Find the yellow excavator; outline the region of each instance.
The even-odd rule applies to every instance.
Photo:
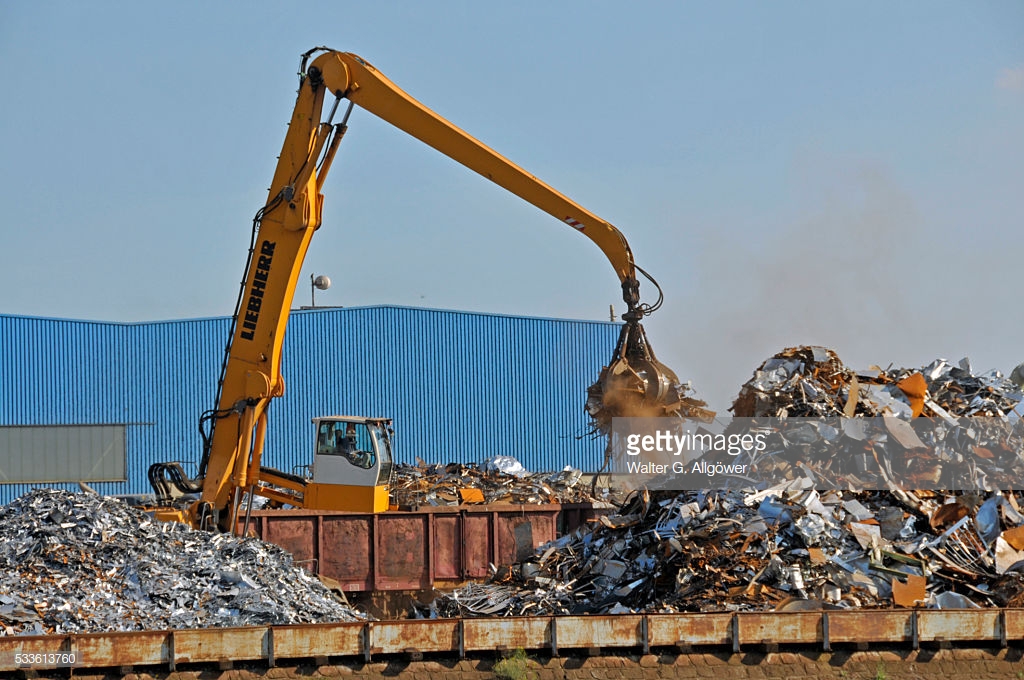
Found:
[[[312,476],[295,476],[261,466],[269,403],[284,392],[281,364],[283,340],[295,289],[310,241],[322,222],[324,184],[355,104],[548,213],[594,242],[606,255],[620,281],[626,308],[623,327],[612,358],[588,392],[587,407],[596,429],[607,432],[613,417],[621,415],[665,416],[687,412],[700,403],[686,398],[675,374],[655,358],[639,320],[661,306],[661,289],[637,264],[620,230],[560,193],[416,101],[361,57],[319,46],[301,55],[298,96],[266,203],[254,217],[247,267],[220,376],[217,406],[200,418],[205,448],[196,478],[188,478],[177,463],[158,463],[149,472],[158,500],[157,517],[232,532],[238,525],[243,497],[263,496],[295,507],[376,512],[386,509],[390,468],[390,421],[341,416],[315,420],[317,437]],[[659,290],[655,304],[641,304],[638,272]],[[185,508],[168,504],[170,487],[199,496]],[[364,452],[359,465],[348,457],[352,450]],[[339,122],[333,122],[343,99],[348,103]],[[333,100],[325,118],[325,101]],[[342,442],[354,438],[356,448]]]

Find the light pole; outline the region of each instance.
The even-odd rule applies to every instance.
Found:
[[[329,277],[322,275],[314,276],[316,275],[310,274],[311,284],[311,306],[315,308],[315,292],[317,289],[322,290],[327,290],[331,284]]]

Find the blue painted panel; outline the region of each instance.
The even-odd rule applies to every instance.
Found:
[[[592,471],[602,460],[603,442],[589,437],[584,405],[586,389],[609,358],[619,332],[618,324],[505,316],[403,307],[384,306],[296,311],[292,316],[284,346],[285,395],[272,403],[264,463],[287,471],[310,461],[313,416],[343,414],[393,417],[396,429],[396,456],[399,461],[476,462],[493,455],[513,455],[531,470],[556,470],[568,465]],[[148,493],[147,470],[152,462],[180,460],[193,470],[202,449],[196,423],[201,412],[214,406],[217,379],[229,330],[228,318],[129,324],[101,323],[0,315],[0,425],[119,423],[128,425],[128,483],[96,485],[102,493]],[[6,502],[28,489],[26,485],[0,485],[0,501]]]

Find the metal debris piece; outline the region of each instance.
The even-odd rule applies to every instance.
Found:
[[[483,468],[484,472],[498,472],[517,477],[524,477],[529,474],[520,462],[515,458],[511,456],[494,456],[484,461]]]
[[[94,495],[46,489],[31,491],[0,509],[0,616],[0,635],[125,631],[365,620],[366,616],[338,602],[325,585],[292,563],[292,556],[277,546],[254,539],[197,531],[180,524],[159,522],[118,500]]]
[[[1020,551],[1024,551],[1024,526],[1015,526],[1015,527],[1005,530],[1001,536],[1013,549]],[[1021,524],[1024,524],[1024,519],[1017,521]]]
[[[976,603],[962,594],[954,592],[944,592],[937,594],[933,594],[928,603],[929,608],[946,609],[974,609],[981,607]]]
[[[926,590],[927,580],[924,576],[916,575],[908,575],[905,583],[894,577],[891,582],[894,603],[899,606],[909,608],[921,606],[925,602],[927,595]]]
[[[996,540],[995,549],[995,556],[996,572],[1001,575],[1011,571],[1024,571],[1024,550],[1015,549],[1002,535]]]

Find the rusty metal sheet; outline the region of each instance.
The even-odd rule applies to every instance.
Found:
[[[360,655],[364,652],[363,633],[364,623],[346,623],[325,625],[320,624],[276,627],[272,629],[274,659],[286,659],[307,658],[319,656],[351,656]]]
[[[224,660],[255,660],[267,658],[269,650],[269,628],[261,626],[251,628],[205,629],[173,631],[173,639],[175,662],[182,663],[218,662]]]
[[[263,517],[258,515],[257,511],[250,514],[248,529],[246,532],[245,528],[245,520],[244,516],[239,517],[236,523],[236,531],[241,536],[245,530],[246,535],[257,537],[264,541],[263,526]]]
[[[428,569],[429,559],[427,538],[430,515],[419,513],[407,514],[383,514],[377,516],[376,559],[375,589],[397,589],[401,590],[427,588],[431,586]]]
[[[422,652],[450,652],[459,650],[459,639],[458,634],[459,622],[455,620],[419,620],[411,621],[375,622],[368,624],[370,628],[370,642],[371,652],[375,654],[387,654],[400,653],[410,649]]]
[[[14,671],[13,652],[34,653],[77,652],[79,668],[160,665],[169,663],[172,647],[176,663],[190,663],[268,659],[272,647],[275,659],[363,655],[363,627],[368,626],[371,651],[376,654],[400,654],[412,649],[421,652],[453,652],[459,649],[459,625],[463,625],[466,651],[480,651],[504,648],[544,649],[550,646],[553,626],[558,648],[625,647],[642,646],[643,615],[623,615],[379,622],[195,630],[104,633],[52,636],[0,636],[0,672]],[[920,641],[998,641],[1003,636],[1000,619],[1005,618],[1007,641],[1024,640],[1024,610],[1020,609],[999,610],[917,611]],[[828,611],[831,643],[866,643],[911,642],[913,611]],[[732,613],[715,614],[648,614],[647,629],[651,646],[672,646],[679,642],[694,644],[728,644],[732,638]],[[740,643],[808,644],[820,642],[821,612],[739,614]]]
[[[881,642],[910,642],[913,638],[913,612],[900,610],[883,611],[876,610],[872,611],[828,611],[829,623],[829,639],[832,643]]]
[[[460,515],[433,515],[434,529],[433,553],[434,565],[434,581],[450,580],[451,581],[462,580],[462,532],[464,524]]]
[[[1008,641],[1017,641],[1024,640],[1024,609],[1007,609],[1004,614],[1005,618],[1006,637]]]
[[[738,615],[740,644],[792,643],[801,644],[817,643],[823,640],[820,612],[802,612],[796,613],[772,612],[770,613],[744,613]]]
[[[487,576],[489,572],[488,568],[491,561],[495,559],[493,552],[494,534],[489,515],[473,513],[465,515],[463,521],[465,525],[464,535],[465,541],[463,545],[466,573],[468,578],[482,578]]]
[[[512,511],[501,511],[494,514],[496,526],[497,544],[497,564],[510,564],[519,561],[517,554],[524,548],[531,554],[538,546],[556,539],[557,511],[553,510],[544,511],[531,508]],[[526,546],[518,546],[516,539],[516,527],[527,523],[531,524],[532,545]]]
[[[402,590],[427,588],[439,583],[483,578],[489,575],[489,564],[513,563],[517,554],[516,527],[529,522],[532,535],[531,549],[556,538],[561,509],[559,505],[525,506],[500,505],[471,507],[431,507],[409,512],[390,512],[378,514],[301,510],[264,510],[254,512],[250,526],[260,537],[283,547],[295,556],[295,560],[311,572],[325,575],[339,582],[345,591]]]
[[[81,663],[93,667],[108,667],[156,665],[169,663],[170,657],[170,646],[171,633],[166,631],[145,632],[125,632],[76,635],[73,644]]]
[[[999,640],[1001,632],[998,610],[924,610],[918,612],[918,633],[920,641],[952,641]]]
[[[0,654],[6,654],[10,652],[23,651],[27,653],[42,653],[68,651],[72,648],[72,635],[46,636],[0,636]]]
[[[724,613],[720,614],[653,614],[648,616],[648,632],[651,646],[673,646],[680,642],[695,645],[707,645],[730,644],[732,639],[732,614]]]
[[[566,616],[557,618],[556,629],[556,639],[558,648],[621,647],[643,646],[642,627],[643,615],[606,615],[604,616]]]
[[[587,524],[598,517],[609,514],[614,514],[615,506],[608,504],[604,506],[596,506],[592,503],[561,504],[558,514],[558,525],[555,530],[561,535],[566,535]]]
[[[528,518],[516,515],[511,515],[500,513],[494,513],[493,517],[496,533],[496,547],[497,551],[495,563],[500,565],[505,564],[513,564],[519,562],[521,552],[518,548],[516,533],[516,528],[528,524],[526,535],[532,540],[532,522]]]
[[[550,647],[551,617],[535,618],[521,618],[465,619],[463,623],[464,627],[464,643],[466,651],[506,649],[537,649]]]
[[[558,512],[554,510],[535,510],[526,514],[533,524],[534,548],[554,540],[558,537]]]
[[[316,517],[294,516],[264,516],[261,531],[263,540],[276,544],[291,553],[296,561],[304,561],[316,559]]]
[[[321,549],[319,556],[320,573],[338,581],[345,591],[354,592],[373,590],[373,553],[372,516],[364,515],[350,515],[340,516],[328,515],[323,518]]]
[[[72,636],[68,635],[61,636],[0,636],[0,672],[16,670],[18,666],[14,665],[15,653],[34,654],[60,653],[74,651],[74,642]],[[40,668],[50,668],[44,665]]]
[[[927,600],[927,577],[923,575],[907,574],[905,583],[898,578],[894,577],[891,580],[891,584],[894,602],[897,606],[911,608],[918,606]]]

